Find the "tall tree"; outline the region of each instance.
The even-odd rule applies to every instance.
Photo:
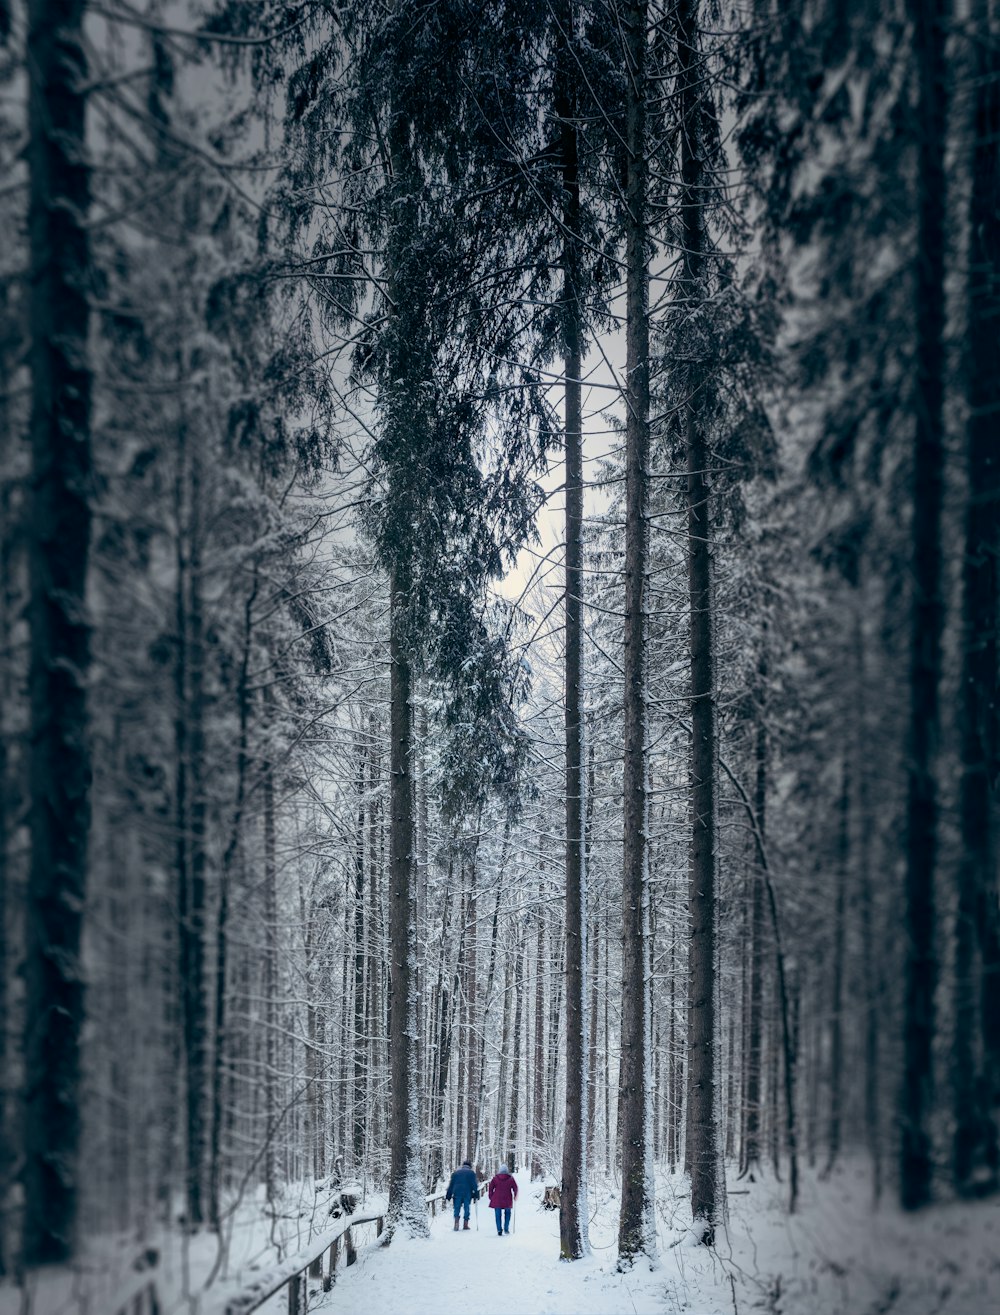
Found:
[[[971,34],[975,43],[969,222],[971,248],[969,257],[966,461],[967,479],[963,568],[963,641],[959,715],[962,768],[960,795],[961,851],[957,871],[958,901],[955,924],[955,1012],[951,1067],[954,1111],[953,1174],[957,1191],[966,1195],[996,1188],[1000,1175],[1000,1153],[996,1117],[1000,1102],[1000,1023],[997,1019],[996,995],[1000,961],[1000,928],[997,910],[997,787],[1000,770],[1000,715],[998,711],[998,606],[1000,595],[1000,456],[997,451],[996,417],[1000,410],[1000,355],[995,327],[1000,306],[1000,17],[992,0],[979,0],[973,8]]]
[[[716,1102],[716,815],[717,751],[714,632],[715,622],[712,572],[713,506],[708,438],[701,396],[703,382],[696,368],[688,371],[683,409],[684,440],[687,462],[687,548],[690,618],[691,767],[690,916],[688,1021],[688,1159],[693,1219],[702,1226],[704,1239],[710,1244],[718,1217],[717,1191],[720,1179]],[[698,0],[678,0],[675,9],[677,52],[677,94],[681,147],[679,204],[682,218],[680,297],[689,311],[704,299],[706,246],[705,185],[706,66],[700,50]]]
[[[555,111],[558,124],[563,194],[563,283],[561,304],[564,350],[565,538],[565,674],[564,707],[565,729],[566,891],[565,935],[566,939],[566,1092],[560,1202],[560,1255],[567,1261],[587,1255],[587,1066],[588,1025],[586,996],[587,930],[584,777],[583,494],[582,417],[583,317],[581,274],[579,145],[574,89],[579,77],[573,59],[575,4],[570,0],[559,8],[556,47]]]
[[[81,1112],[81,1035],[84,1019],[83,974],[79,956],[88,864],[91,770],[86,691],[90,648],[85,593],[90,534],[91,422],[91,371],[88,357],[90,260],[87,220],[90,195],[85,129],[86,65],[83,32],[86,7],[82,0],[34,0],[28,5],[30,324],[32,499],[30,522],[30,805],[31,861],[26,958],[23,1259],[26,1266],[63,1261],[73,1254],[78,1202],[78,1158]]]
[[[627,163],[626,184],[626,482],[624,708],[624,861],[622,899],[622,953],[623,995],[621,1037],[620,1133],[622,1150],[622,1191],[618,1244],[620,1265],[630,1265],[641,1252],[652,1258],[656,1247],[650,1135],[651,1039],[649,961],[648,810],[646,720],[647,676],[646,619],[646,574],[648,566],[649,383],[648,150],[646,119],[647,3],[643,0],[632,0],[623,13],[627,93],[626,110]]]
[[[900,1190],[903,1207],[914,1210],[930,1201],[933,1159],[929,1122],[932,1106],[933,1048],[937,970],[935,888],[939,824],[935,758],[940,728],[941,637],[943,625],[941,526],[944,479],[943,409],[945,360],[946,142],[949,90],[947,38],[951,10],[948,0],[909,0],[908,9],[913,35],[917,147],[916,199],[917,221],[914,292],[916,327],[912,501],[912,576],[904,906],[906,945],[902,1085],[900,1101]]]

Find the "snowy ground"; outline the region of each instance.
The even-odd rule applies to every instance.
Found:
[[[730,1181],[729,1226],[718,1233],[716,1250],[690,1245],[684,1180],[663,1176],[658,1181],[659,1264],[653,1272],[644,1264],[621,1276],[614,1270],[618,1202],[612,1186],[595,1193],[591,1257],[571,1264],[558,1261],[558,1215],[540,1208],[541,1188],[522,1177],[513,1235],[499,1240],[488,1207],[479,1206],[479,1230],[454,1233],[450,1215],[433,1219],[430,1240],[395,1239],[389,1248],[363,1245],[371,1230],[359,1237],[359,1263],[339,1272],[333,1292],[325,1297],[314,1283],[309,1310],[324,1315],[608,1315],[751,1315],[1000,1315],[1000,1200],[938,1206],[909,1218],[888,1203],[872,1213],[867,1171],[847,1167],[825,1184],[804,1175],[801,1212],[790,1220],[785,1211],[785,1187],[770,1180],[752,1186]],[[227,1261],[206,1291],[204,1286],[219,1251],[211,1235],[160,1242],[160,1258],[155,1270],[162,1315],[220,1315],[229,1296],[274,1264],[270,1222],[261,1217],[261,1202],[247,1202],[235,1215]],[[30,1302],[14,1287],[0,1284],[0,1315],[115,1315],[114,1298],[133,1280],[129,1263],[138,1251],[135,1243],[91,1250],[83,1264],[33,1285]],[[328,1203],[300,1191],[288,1194],[274,1230],[284,1238],[283,1255],[300,1251],[329,1226]],[[264,1315],[288,1312],[283,1293],[264,1309]]]
[[[518,1175],[519,1194],[510,1237],[497,1237],[493,1213],[483,1202],[473,1212],[472,1231],[455,1233],[450,1213],[432,1220],[430,1241],[397,1237],[388,1249],[377,1248],[360,1258],[358,1264],[338,1278],[334,1291],[309,1309],[335,1315],[372,1315],[376,1312],[403,1312],[407,1315],[455,1315],[474,1310],[484,1315],[607,1315],[619,1311],[645,1315],[660,1315],[666,1308],[659,1279],[648,1272],[621,1276],[613,1273],[613,1249],[595,1252],[591,1258],[571,1264],[559,1262],[559,1212],[540,1209],[541,1186],[529,1184],[524,1175]]]
[[[730,1183],[729,1222],[714,1251],[689,1244],[683,1180],[662,1178],[658,1185],[658,1216],[661,1250],[658,1268],[636,1267],[625,1276],[615,1273],[617,1198],[607,1192],[591,1223],[592,1256],[569,1265],[558,1260],[558,1216],[540,1208],[541,1189],[522,1178],[515,1235],[498,1239],[491,1212],[480,1205],[478,1232],[454,1234],[450,1218],[434,1220],[430,1241],[397,1238],[390,1248],[368,1251],[354,1268],[339,1277],[333,1294],[315,1296],[309,1310],[331,1315],[368,1315],[381,1311],[421,1315],[461,1315],[473,1309],[485,1315],[725,1315],[759,1311],[790,1315],[996,1315],[1000,1310],[1000,1201],[937,1207],[913,1219],[888,1206],[871,1213],[867,1173],[846,1171],[823,1185],[805,1175],[802,1213],[790,1220],[785,1213],[785,1187],[770,1182],[756,1185],[745,1196],[746,1183]]]

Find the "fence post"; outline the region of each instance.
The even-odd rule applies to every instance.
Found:
[[[382,1235],[384,1227],[384,1218],[380,1216],[376,1221],[376,1236],[379,1237]]]
[[[320,1278],[322,1275],[322,1254],[312,1260],[309,1267],[309,1278]]]
[[[324,1292],[329,1292],[332,1288],[335,1281],[335,1274],[339,1249],[339,1238],[333,1241],[329,1249],[328,1270],[327,1274],[324,1280],[323,1287]]]
[[[346,1266],[352,1266],[356,1261],[357,1255],[349,1226],[345,1231],[344,1236],[346,1256]]]
[[[302,1293],[302,1278],[301,1274],[296,1274],[290,1280],[288,1286],[288,1315],[301,1315],[302,1305],[301,1295]]]

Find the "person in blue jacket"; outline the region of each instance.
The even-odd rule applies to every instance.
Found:
[[[446,1195],[446,1201],[453,1201],[454,1215],[454,1230],[458,1232],[460,1211],[464,1208],[464,1230],[470,1229],[470,1219],[471,1201],[480,1199],[476,1175],[467,1159],[461,1167],[452,1173]]]

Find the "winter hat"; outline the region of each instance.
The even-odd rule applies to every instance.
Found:
[[[470,1161],[466,1159],[462,1161],[463,1167],[471,1167],[471,1165]]]
[[[499,1172],[505,1174],[509,1173],[508,1167],[505,1163],[500,1166]]]

